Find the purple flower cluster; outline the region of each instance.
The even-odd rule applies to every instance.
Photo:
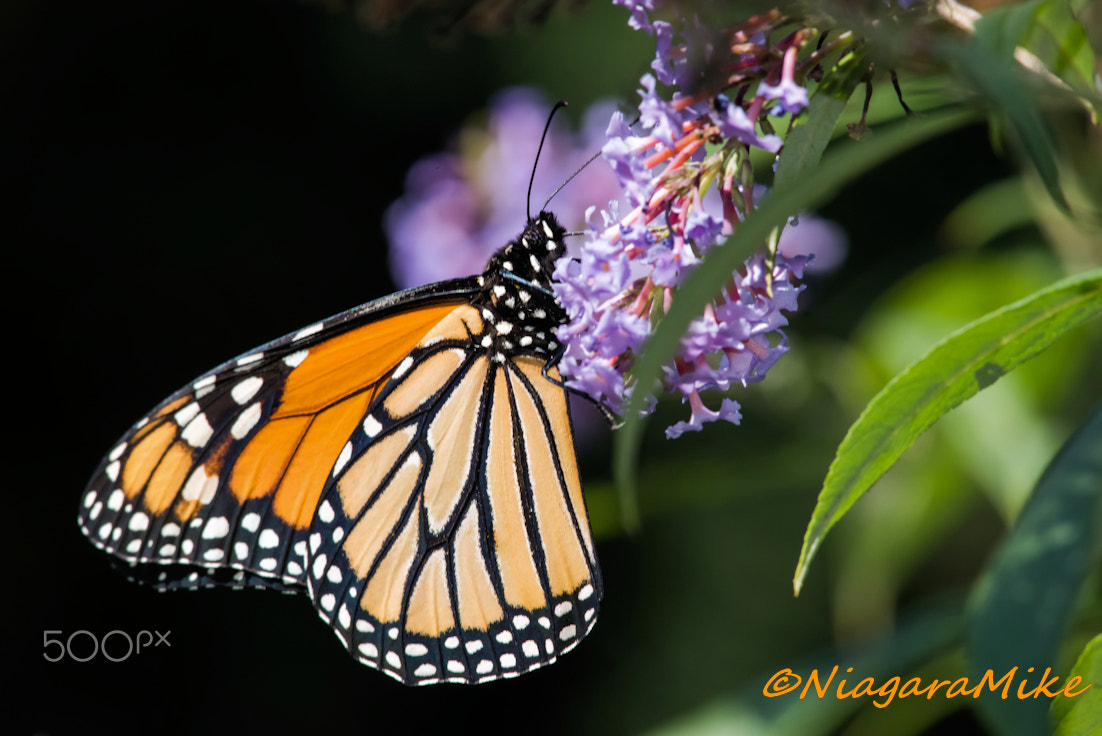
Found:
[[[657,50],[651,72],[640,78],[638,120],[634,127],[608,105],[590,108],[581,134],[573,136],[553,124],[537,172],[534,197],[549,194],[598,148],[608,166],[590,166],[556,197],[554,209],[568,229],[586,226],[583,246],[556,264],[553,287],[569,318],[556,332],[565,349],[558,366],[567,385],[621,414],[634,387],[631,371],[634,359],[677,296],[679,286],[710,249],[720,246],[767,193],[754,185],[749,155],[751,146],[775,154],[783,145],[769,118],[798,115],[808,106],[808,91],[800,84],[823,51],[807,53],[812,32],[775,10],[718,30],[696,20],[678,25],[650,18],[656,0],[613,0],[630,11],[629,25],[654,36]],[[527,184],[549,103],[531,90],[512,88],[492,101],[487,127],[465,129],[455,152],[420,160],[407,177],[406,194],[388,210],[385,225],[391,244],[391,267],[398,284],[408,286],[478,272],[495,249],[515,235],[518,213],[525,212]],[[795,311],[804,267],[833,266],[844,256],[844,236],[831,224],[803,214],[784,229],[773,257],[761,253],[748,260],[687,330],[675,359],[665,368],[663,389],[680,394],[690,407],[690,418],[666,429],[671,439],[716,419],[739,423],[739,405],[725,398],[717,411],[706,407],[700,393],[758,381],[787,349],[784,312]],[[657,402],[648,394],[647,411]]]
[[[397,285],[404,288],[481,272],[492,253],[515,236],[528,204],[525,197],[540,138],[551,103],[531,87],[506,89],[491,100],[486,125],[469,125],[459,134],[454,152],[436,154],[419,160],[407,174],[405,194],[388,209],[383,222],[388,239],[391,271]],[[535,208],[603,144],[611,103],[598,103],[585,112],[581,133],[572,133],[563,114],[556,118],[548,135],[536,173],[533,194]],[[587,205],[617,198],[620,192],[615,176],[605,167],[589,166],[555,198],[555,211],[566,228],[581,229]]]
[[[631,10],[629,25],[655,36],[657,51],[652,70],[641,78],[638,131],[629,127],[621,113],[613,113],[602,152],[624,191],[628,213],[613,205],[598,215],[588,212],[586,238],[579,259],[564,258],[556,265],[554,290],[570,319],[557,332],[566,349],[559,367],[568,385],[621,413],[632,390],[630,367],[653,329],[677,295],[677,287],[710,249],[721,245],[764,195],[751,184],[749,146],[777,153],[783,144],[766,121],[768,115],[798,115],[808,104],[807,90],[797,82],[799,54],[811,35],[801,28],[774,43],[769,36],[788,21],[777,10],[717,31],[697,22],[680,29],[684,43],[675,43],[675,26],[650,19],[654,2],[613,1]],[[783,312],[795,310],[807,255],[786,255],[783,248],[770,261],[764,252],[749,259],[686,332],[674,361],[665,367],[664,390],[680,393],[691,409],[690,418],[666,429],[670,439],[716,419],[739,423],[738,403],[724,398],[717,412],[705,406],[700,392],[758,381],[788,348],[782,329],[788,322]],[[659,84],[673,88],[666,96]]]

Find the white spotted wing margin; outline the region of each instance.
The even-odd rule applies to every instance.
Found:
[[[479,349],[486,326],[475,308],[461,306],[412,352],[407,366],[399,368],[370,407],[359,430],[354,433],[324,491],[310,531],[308,589],[319,615],[329,624],[354,658],[411,686],[441,682],[476,683],[516,676],[550,663],[575,646],[594,624],[601,595],[600,577],[578,475],[566,391],[543,375],[546,358],[521,354],[495,361],[493,350]]]
[[[317,346],[379,320],[429,306],[463,303],[478,289],[475,279],[462,279],[398,293],[342,313],[251,350],[211,370],[171,395],[135,424],[117,442],[100,463],[83,493],[78,520],[83,532],[95,546],[107,552],[132,580],[165,590],[219,585],[264,587],[292,592],[305,589],[306,523],[297,528],[273,512],[271,495],[241,500],[229,489],[230,476],[243,452],[279,406],[287,379]]]

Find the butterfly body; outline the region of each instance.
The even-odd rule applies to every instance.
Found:
[[[541,212],[515,241],[495,253],[482,275],[403,292],[343,313],[224,364],[175,393],[129,431],[102,462],[84,494],[79,523],[91,541],[127,564],[134,579],[165,589],[229,584],[304,592],[353,657],[406,683],[478,682],[516,675],[551,662],[574,646],[594,624],[600,596],[599,575],[576,466],[567,397],[552,363],[558,351],[554,330],[566,318],[550,290],[550,272],[564,251],[563,230],[551,215]]]

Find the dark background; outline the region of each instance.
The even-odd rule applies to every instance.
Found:
[[[433,43],[422,19],[380,34],[363,27],[350,13],[283,1],[8,3],[0,14],[0,159],[8,214],[0,230],[5,246],[8,403],[4,530],[3,653],[10,733],[386,733],[394,731],[619,732],[652,728],[737,687],[760,688],[771,672],[831,643],[825,560],[799,600],[791,598],[791,570],[830,452],[851,419],[824,399],[821,448],[796,460],[805,479],[755,494],[756,472],[743,466],[728,470],[740,488],[722,503],[651,516],[638,537],[607,534],[598,547],[607,586],[600,622],[582,646],[551,668],[487,686],[408,689],[352,661],[303,599],[266,592],[159,594],[128,584],[80,534],[76,508],[89,475],[118,436],[162,397],[227,357],[392,290],[380,222],[414,159],[444,147],[455,130],[497,90],[517,81],[543,85],[550,98],[568,97],[579,112],[600,93],[632,101],[633,84],[649,63],[650,41],[627,30],[622,8],[556,11],[548,26]],[[871,300],[908,269],[939,255],[934,234],[944,215],[979,183],[1011,170],[991,154],[987,132],[978,126],[908,154],[844,192],[825,212],[850,232],[851,256],[842,274],[809,284],[812,310],[797,317],[794,330],[845,337]],[[43,631],[136,631],[171,630],[170,644],[121,662],[44,662]],[[664,451],[685,469],[740,442],[751,456],[785,434],[784,421],[750,401],[744,425],[668,449],[653,421],[644,458]],[[581,456],[587,485],[608,487],[608,441],[598,439]],[[1001,529],[989,512],[972,525],[971,538],[991,542]],[[951,178],[929,166],[930,156],[966,159]],[[970,729],[971,716],[957,714],[939,726]],[[644,495],[644,510],[660,501]]]

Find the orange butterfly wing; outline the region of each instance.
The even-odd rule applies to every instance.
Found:
[[[129,564],[132,578],[166,589],[224,584],[305,591],[354,658],[409,684],[483,681],[512,676],[549,663],[576,645],[594,624],[602,588],[575,460],[567,398],[554,369],[544,376],[545,359],[521,354],[507,358],[484,347],[489,328],[477,309],[466,304],[470,283],[454,282],[396,295],[338,316],[228,362],[177,392],[131,429],[101,463],[84,496],[79,518],[84,533],[99,547]]]
[[[301,565],[289,564],[292,543],[304,537],[340,447],[388,376],[424,334],[454,308],[463,295],[444,293],[405,303],[393,297],[341,315],[271,343],[214,369],[174,394],[128,431],[103,461],[86,488],[80,511],[80,526],[93,543],[128,563],[157,565],[131,569],[134,578],[166,588],[222,583],[303,586]]]
[[[420,342],[382,390],[340,454],[319,505],[309,540],[309,592],[321,617],[330,624],[355,658],[409,684],[427,684],[438,681],[475,682],[513,676],[551,662],[575,646],[594,624],[601,585],[575,459],[567,398],[564,389],[543,375],[544,360],[524,355],[496,362],[492,352],[478,348],[489,328],[475,308],[461,305]]]

